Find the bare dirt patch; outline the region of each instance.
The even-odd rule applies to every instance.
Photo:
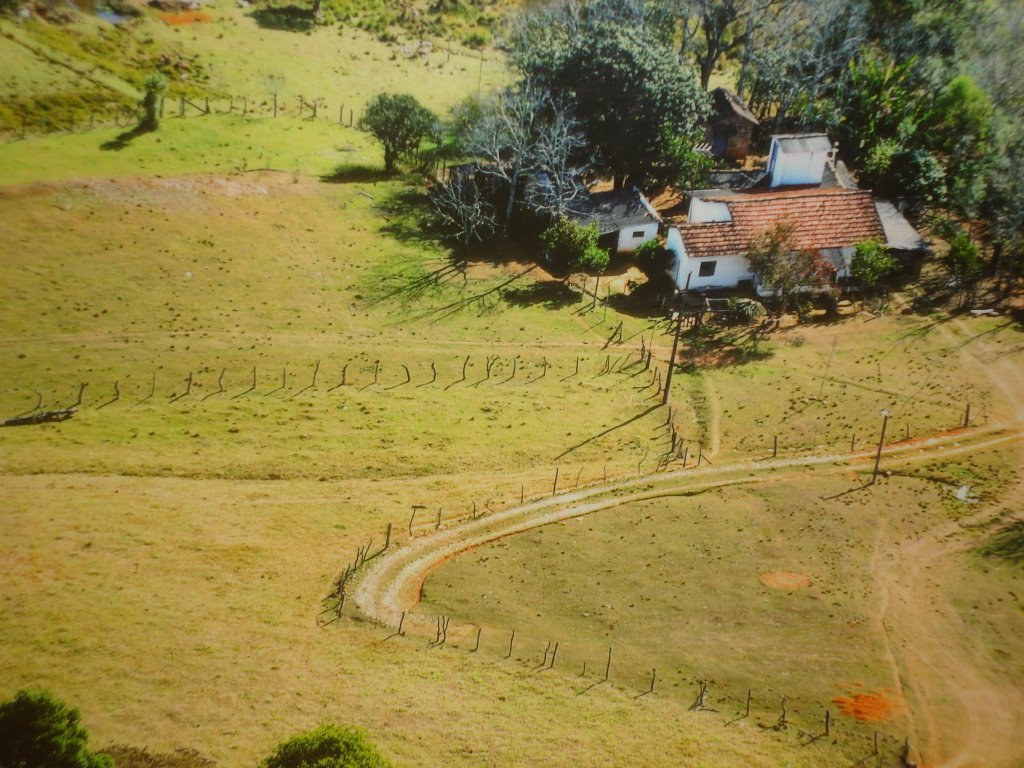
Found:
[[[905,701],[901,695],[892,689],[885,689],[877,691],[862,691],[862,684],[857,683],[850,685],[839,685],[849,694],[844,696],[836,696],[832,700],[844,715],[855,718],[864,722],[873,723],[889,722],[902,713],[905,707]]]
[[[810,586],[812,582],[808,576],[798,572],[780,571],[778,572],[768,572],[760,574],[759,579],[764,585],[772,589],[792,591]]]
[[[183,11],[181,12],[167,12],[158,14],[158,17],[168,25],[176,26],[189,25],[209,22],[213,19],[206,11]]]

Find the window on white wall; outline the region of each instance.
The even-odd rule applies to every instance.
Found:
[[[641,238],[645,237],[645,233],[646,234],[644,230],[635,230],[632,232],[632,236],[635,240],[635,238]]]
[[[699,277],[707,277],[714,276],[716,269],[717,262],[713,260],[709,261],[701,261],[699,268]]]

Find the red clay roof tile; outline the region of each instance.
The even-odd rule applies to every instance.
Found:
[[[733,218],[732,222],[710,223],[688,223],[681,226],[680,231],[688,254],[692,257],[718,256],[745,253],[754,239],[780,222],[792,223],[795,248],[811,250],[849,246],[870,238],[884,238],[882,225],[870,193],[863,190],[805,188],[805,189],[764,192],[745,192],[714,196],[704,195],[702,199],[727,203]]]

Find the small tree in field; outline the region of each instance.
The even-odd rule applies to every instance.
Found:
[[[593,273],[600,273],[608,266],[609,254],[597,245],[599,234],[597,224],[583,225],[562,216],[542,233],[541,239],[554,265],[560,268],[570,270],[578,269]]]
[[[851,266],[851,275],[859,283],[866,286],[874,286],[883,278],[895,271],[899,267],[899,263],[892,255],[886,246],[877,239],[869,239],[856,244]]]
[[[399,159],[411,155],[419,146],[422,141],[434,133],[437,125],[437,118],[431,111],[421,105],[413,96],[405,94],[390,94],[384,93],[376,96],[370,103],[360,121],[360,126],[375,136],[383,144],[385,169],[387,173],[394,173]]]
[[[273,754],[262,763],[261,768],[390,768],[390,763],[383,758],[376,749],[360,732],[339,725],[323,725],[315,730],[300,734],[278,745]]]
[[[960,230],[949,240],[949,249],[942,259],[942,264],[949,275],[953,284],[961,294],[961,305],[965,299],[970,299],[976,282],[981,274],[983,265],[978,247],[972,241],[966,232]]]
[[[752,271],[759,280],[761,285],[778,296],[779,302],[776,317],[781,317],[788,308],[794,293],[801,288],[816,287],[827,283],[831,273],[830,265],[816,252],[796,248],[794,244],[793,225],[783,222],[766,231],[751,243],[747,255]]]
[[[0,703],[0,768],[113,768],[113,762],[109,757],[96,754],[87,749],[88,734],[80,724],[78,710],[72,710],[46,692],[19,691],[12,700]]]
[[[160,102],[167,87],[167,80],[162,74],[156,73],[145,80],[145,94],[141,102],[144,113],[139,127],[145,131],[154,131],[158,129],[159,123]]]

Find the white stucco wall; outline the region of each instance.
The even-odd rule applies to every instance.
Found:
[[[733,220],[727,203],[703,200],[697,197],[692,197],[690,203],[688,214],[688,220],[692,223],[727,222]]]
[[[770,155],[770,164],[768,170],[771,177],[770,187],[775,187],[783,185],[812,184],[821,184],[825,167],[828,157],[829,151],[809,152],[784,152],[773,138]]]
[[[617,253],[632,253],[643,243],[649,240],[654,239],[657,235],[659,223],[656,220],[645,224],[629,226],[622,229],[618,232]],[[642,233],[640,236],[634,233]]]
[[[670,269],[670,274],[679,290],[685,290],[689,276],[689,289],[708,288],[735,288],[741,280],[749,280],[753,278],[747,258],[743,255],[736,254],[711,258],[691,258],[686,251],[682,236],[678,229],[673,227],[668,231],[665,247],[675,255],[675,260]],[[701,263],[715,261],[715,274],[710,276],[700,276]]]

